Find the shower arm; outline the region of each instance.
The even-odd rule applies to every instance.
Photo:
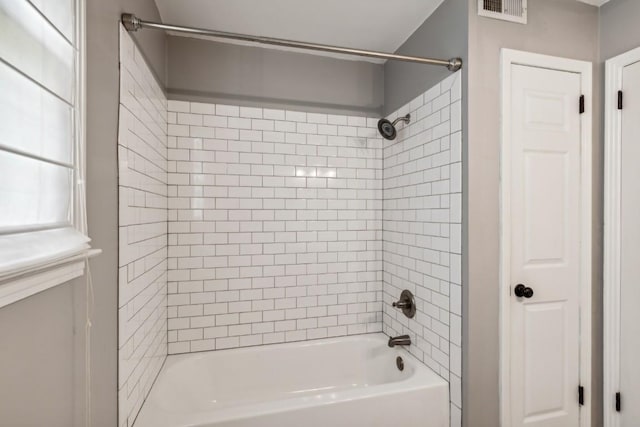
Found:
[[[410,114],[406,114],[408,115],[397,117],[392,123],[392,125],[395,126],[398,122],[402,121],[406,124],[410,123]]]
[[[121,15],[121,22],[127,30],[131,32],[146,28],[185,33],[220,38],[237,40],[294,48],[366,57],[441,66],[445,66],[449,71],[454,72],[462,68],[462,58],[454,58],[446,60],[403,55],[366,50],[342,47],[283,39],[234,33],[198,28],[166,24],[142,20],[132,14],[125,13]]]

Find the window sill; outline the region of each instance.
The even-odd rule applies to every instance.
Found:
[[[59,285],[81,276],[85,273],[85,259],[94,257],[101,253],[101,250],[89,250],[85,252],[68,258],[63,259],[39,271],[10,279],[0,282],[0,308],[4,307],[8,305]]]

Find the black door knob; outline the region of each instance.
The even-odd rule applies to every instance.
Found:
[[[517,297],[531,298],[532,297],[534,293],[532,289],[522,284],[518,284],[514,289],[514,292]]]

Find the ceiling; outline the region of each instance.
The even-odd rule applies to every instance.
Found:
[[[254,35],[281,38],[325,44],[389,52],[394,52],[433,12],[444,0],[240,0],[156,0],[162,21],[166,23]]]

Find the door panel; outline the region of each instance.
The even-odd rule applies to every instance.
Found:
[[[565,239],[568,207],[566,206],[567,184],[567,157],[565,153],[537,151],[524,151],[524,184],[523,195],[525,200],[524,213],[524,240],[522,244],[525,252],[524,257],[524,266],[531,267],[566,262],[566,256]]]
[[[621,317],[620,328],[620,390],[622,397],[621,427],[635,427],[639,425],[640,415],[640,343],[640,323],[638,315],[638,307],[640,299],[640,226],[640,62],[623,68],[624,107],[622,111],[621,154],[620,259],[620,313]]]
[[[525,409],[526,421],[551,414],[554,416],[566,406],[564,389],[566,358],[566,317],[565,303],[552,303],[529,304],[524,307],[525,315],[524,369],[525,375],[524,389],[525,393]],[[549,348],[554,350],[541,353],[539,348]],[[554,384],[553,388],[548,386]]]
[[[510,159],[503,159],[510,162],[510,217],[510,282],[512,286],[510,305],[510,336],[511,348],[510,371],[511,427],[577,427],[579,423],[579,405],[577,399],[579,380],[579,340],[581,193],[581,120],[579,110],[580,74],[513,64],[511,94]],[[534,290],[530,298],[516,297],[514,291],[515,284],[523,284]]]

